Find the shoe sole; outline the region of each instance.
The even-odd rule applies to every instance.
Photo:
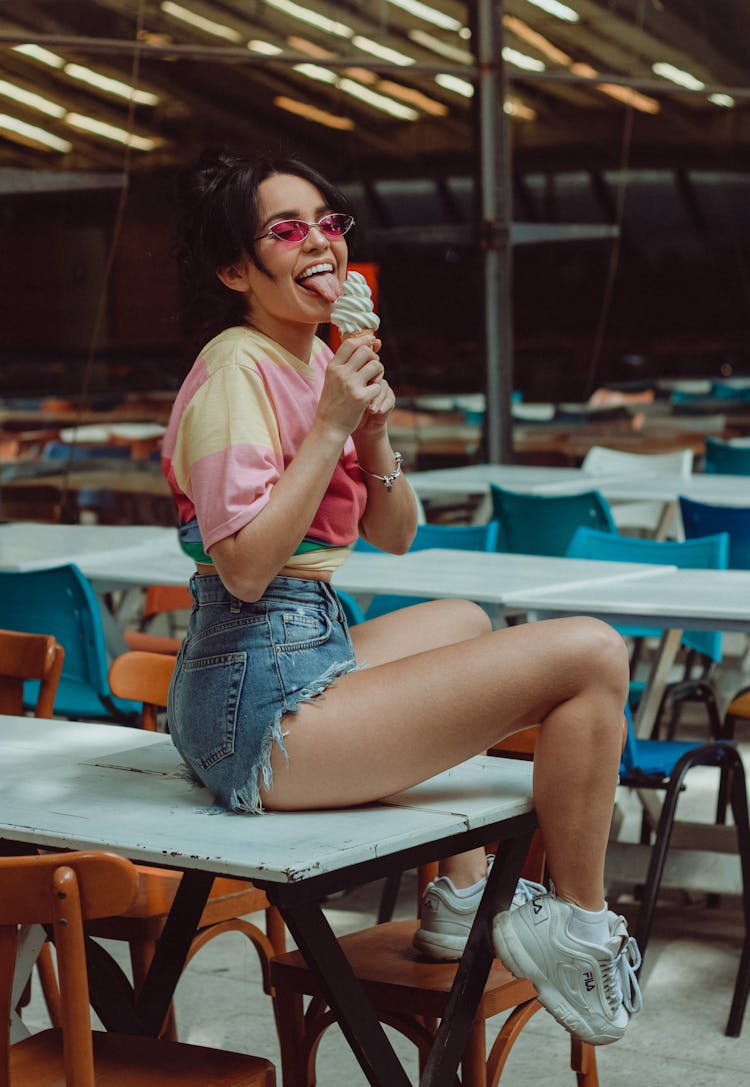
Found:
[[[493,923],[493,941],[496,952],[506,968],[518,978],[525,978],[534,984],[540,1002],[562,1027],[581,1040],[597,1046],[611,1044],[619,1040],[625,1031],[616,1031],[611,1035],[597,1034],[585,1020],[567,1003],[561,1004],[559,990],[549,983],[516,935],[515,931],[510,922],[509,914],[498,914]]]
[[[413,946],[424,956],[432,961],[441,962],[455,962],[461,959],[467,941],[459,937],[453,938],[446,936],[441,937],[437,934],[431,933],[425,933],[418,931],[413,938]],[[451,944],[451,939],[459,942]]]

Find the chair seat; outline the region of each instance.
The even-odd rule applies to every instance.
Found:
[[[695,755],[699,748],[694,742],[640,739],[637,742],[636,761],[635,765],[627,766],[624,762],[620,769],[621,777],[627,779],[633,778],[636,770],[645,775],[654,775],[669,778],[678,760],[688,752],[694,754],[696,764],[701,762],[705,765],[717,765],[717,749],[711,745],[706,745],[705,762]]]
[[[59,684],[54,709],[56,715],[87,719],[91,718],[100,719],[110,716],[104,704],[93,687],[81,680],[62,674]],[[132,717],[135,722],[141,710],[140,703],[111,696],[111,701],[119,714]],[[24,704],[28,707],[33,707],[38,696],[39,682],[29,680],[24,686]]]
[[[412,937],[419,924],[417,920],[404,920],[378,925],[340,937],[339,942],[357,977],[364,985],[375,1007],[386,1008],[390,1011],[439,1018],[443,1015],[456,972],[456,963],[438,963],[425,961],[412,946]],[[492,965],[485,990],[476,1015],[482,1020],[535,998],[535,987],[527,979],[517,979],[496,959]],[[323,995],[316,980],[299,951],[292,951],[274,958],[271,965],[272,982],[289,991],[316,996]]]
[[[241,1087],[275,1087],[275,1073],[272,1063],[262,1058],[194,1045],[168,1042],[151,1038],[110,1034],[99,1031],[93,1033],[94,1055],[97,1087]],[[47,1030],[23,1040],[10,1048],[11,1087],[66,1087],[62,1048],[62,1031]]]

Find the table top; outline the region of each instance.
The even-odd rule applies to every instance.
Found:
[[[663,567],[661,573],[648,578],[630,581],[596,582],[560,588],[555,586],[538,588],[509,594],[505,604],[539,615],[589,614],[599,616],[613,623],[633,623],[672,628],[747,632],[750,628],[750,570],[679,570]]]
[[[39,523],[11,522],[0,525],[0,571],[22,572],[75,562],[85,574],[89,562],[106,559],[128,565],[128,557],[133,553],[140,554],[140,548],[147,549],[154,540],[166,547],[168,537],[176,544],[176,530],[149,526],[66,525]]]
[[[750,505],[750,476],[738,476],[696,473],[688,477],[655,469],[636,473],[617,472],[595,475],[578,468],[514,465],[489,465],[485,464],[410,473],[409,480],[420,498],[438,494],[487,494],[491,483],[508,489],[539,495],[571,494],[596,489],[612,501],[640,500],[675,501],[681,494],[709,503],[739,505]]]
[[[187,777],[183,764],[169,737],[118,726],[7,716],[0,718],[3,758],[0,762],[0,837],[53,848],[110,848],[138,861],[282,884],[294,883],[529,813],[532,809],[531,763],[479,756],[386,800],[356,808],[325,811],[269,813],[261,816],[235,814],[216,807],[209,793]]]

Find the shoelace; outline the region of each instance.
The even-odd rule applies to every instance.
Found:
[[[636,974],[641,964],[641,954],[634,937],[615,932],[615,936],[619,935],[622,943],[611,963],[602,965],[602,975],[607,1001],[613,1009],[621,1002],[630,1015],[638,1014],[642,1006],[642,996]]]
[[[541,884],[521,878],[517,883],[512,902],[513,906],[517,908],[537,897],[548,893],[546,887]]]

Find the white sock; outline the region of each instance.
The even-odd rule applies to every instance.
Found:
[[[455,886],[449,877],[445,877],[449,882],[454,893],[460,898],[470,897],[482,889],[486,883],[487,876],[484,876],[478,881],[470,886],[460,888]]]
[[[568,929],[569,933],[576,938],[587,943],[601,946],[605,945],[609,937],[608,908],[607,903],[600,911],[588,911],[574,904],[570,903],[572,914]]]

